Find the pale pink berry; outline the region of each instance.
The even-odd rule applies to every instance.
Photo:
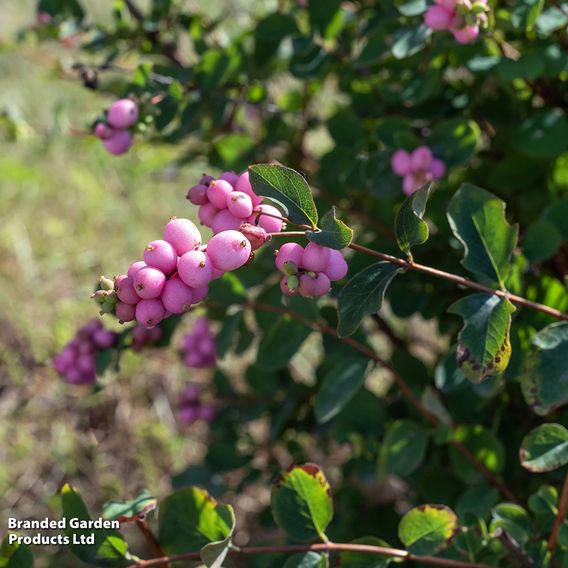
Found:
[[[301,275],[299,279],[299,291],[301,295],[307,298],[323,296],[330,291],[331,286],[329,278],[323,273],[317,273],[315,277],[305,274]]]
[[[239,230],[248,239],[251,244],[252,252],[258,249],[268,240],[268,236],[265,230],[261,227],[253,225],[249,223],[241,223]]]
[[[283,294],[287,296],[294,296],[298,294],[298,287],[295,287],[291,288],[290,285],[289,280],[290,276],[284,276],[280,281],[280,287]]]
[[[129,268],[127,274],[128,276],[132,278],[137,271],[141,268],[147,266],[145,262],[143,261],[137,261],[133,263],[132,263]]]
[[[415,192],[418,188],[417,182],[413,174],[409,174],[404,176],[402,185],[404,194],[409,195]]]
[[[120,99],[112,104],[109,108],[107,114],[107,121],[113,128],[120,129],[126,129],[131,127],[137,122],[139,114],[137,104],[130,99]]]
[[[153,327],[162,321],[165,315],[165,310],[162,302],[158,299],[144,299],[139,302],[136,307],[136,319],[139,324],[148,327]]]
[[[460,0],[434,0],[436,4],[440,6],[449,12],[455,11],[458,4]]]
[[[227,171],[222,173],[219,177],[220,180],[223,180],[228,182],[234,187],[239,179],[239,175],[232,171]]]
[[[347,275],[348,270],[348,266],[346,261],[341,252],[338,250],[331,249],[329,261],[327,266],[323,272],[327,275],[330,281],[334,281],[339,280],[343,278]]]
[[[172,245],[179,257],[187,252],[196,248],[202,244],[202,238],[200,232],[196,225],[190,219],[172,217],[169,222],[165,225],[163,232],[163,238]]]
[[[394,173],[399,176],[403,176],[410,172],[411,168],[410,159],[410,155],[407,151],[403,150],[397,150],[393,155],[391,159],[391,167]]]
[[[133,304],[128,304],[120,301],[116,303],[115,314],[120,323],[123,323],[133,321],[135,318],[135,314],[136,306]]]
[[[227,209],[223,209],[218,212],[215,216],[211,224],[211,228],[214,234],[220,233],[220,232],[228,230],[239,230],[242,223],[242,219],[236,217]]]
[[[118,299],[122,302],[128,304],[136,304],[140,301],[140,297],[136,291],[133,278],[126,276],[121,276],[116,279],[115,283],[117,287],[117,291]]]
[[[297,243],[290,242],[282,245],[278,251],[275,260],[275,264],[279,271],[284,272],[284,262],[293,262],[297,267],[301,266],[302,258],[305,249]]]
[[[250,243],[242,233],[234,230],[228,230],[217,234],[212,237],[207,246],[207,252],[215,268],[225,271],[229,271],[237,269],[247,263],[251,254],[251,247]]]
[[[301,267],[309,271],[319,272],[324,270],[328,264],[330,256],[330,249],[319,245],[310,241],[306,246],[302,255],[301,263]]]
[[[187,194],[187,198],[192,204],[199,205],[203,205],[208,203],[207,190],[207,186],[199,184],[194,186],[189,189]]]
[[[283,223],[281,218],[282,216],[281,212],[274,206],[266,204],[262,204],[255,207],[253,214],[248,220],[249,223],[257,225],[263,228],[268,233],[276,233],[281,232]]]
[[[467,44],[471,43],[475,41],[479,34],[479,25],[474,25],[472,26],[466,26],[460,29],[452,30],[452,33],[456,41],[461,44]]]
[[[207,335],[211,333],[209,321],[206,317],[201,317],[196,319],[193,325],[193,336],[200,336]]]
[[[93,341],[96,346],[100,349],[107,349],[111,347],[115,344],[116,340],[116,334],[108,330],[104,329],[98,329],[93,335]]]
[[[215,178],[212,176],[204,174],[199,181],[199,184],[204,185],[207,187],[209,186],[212,181],[215,181]]]
[[[193,299],[193,303],[195,304],[201,301],[207,297],[209,291],[208,286],[201,286],[203,287],[194,288],[192,289]],[[214,271],[215,273],[215,268]]]
[[[262,201],[262,197],[255,194],[252,188],[249,178],[249,172],[245,171],[244,173],[240,175],[235,185],[235,190],[246,194],[250,196],[254,207],[258,206]]]
[[[197,414],[198,418],[206,422],[210,422],[214,420],[215,414],[215,408],[210,405],[203,405],[197,407]]]
[[[185,388],[180,397],[180,402],[183,404],[191,404],[196,403],[199,399],[199,386],[191,384]],[[191,336],[185,336],[188,337],[193,337]]]
[[[198,217],[201,223],[206,226],[210,227],[212,224],[215,217],[220,210],[211,203],[206,203],[200,207],[198,213]]]
[[[130,148],[132,144],[132,136],[130,132],[126,130],[113,130],[107,138],[103,140],[103,145],[110,154],[115,155],[121,155],[127,152]]]
[[[134,289],[140,298],[147,299],[153,299],[159,297],[162,291],[166,281],[166,277],[162,271],[154,267],[146,266],[136,272],[133,278]]]
[[[410,157],[411,163],[411,167],[413,171],[422,170],[429,170],[432,163],[433,157],[431,149],[426,146],[420,146],[415,149],[412,153]]]
[[[227,206],[227,197],[233,190],[233,186],[228,182],[224,180],[216,180],[211,183],[207,191],[207,196],[209,200],[213,205],[219,209],[225,209]]]
[[[154,240],[147,245],[144,251],[144,260],[147,265],[157,268],[166,274],[171,273],[176,268],[178,256],[173,246],[167,240]]]
[[[161,300],[165,309],[173,314],[178,314],[183,313],[189,310],[193,301],[193,296],[192,289],[187,286],[180,278],[172,278],[166,282],[161,295]]]
[[[192,424],[198,419],[197,408],[190,406],[185,406],[180,409],[179,413],[179,417],[181,421],[187,424]]]
[[[435,5],[429,7],[424,16],[424,21],[427,27],[436,31],[448,30],[451,26],[454,15],[454,11],[450,11],[439,5]]]
[[[227,206],[229,211],[236,217],[240,219],[245,219],[251,216],[253,208],[251,197],[244,192],[234,191],[227,196]]]
[[[76,368],[82,373],[87,373],[96,369],[96,357],[92,353],[88,355],[82,355],[77,359],[76,364]]]
[[[225,272],[214,267],[213,270],[213,278],[211,279],[216,280],[221,278],[224,276]]]
[[[105,123],[104,123],[98,122],[100,123],[97,123],[94,129],[94,133],[99,139],[104,140],[108,139],[112,133],[113,132],[111,128]]]
[[[186,253],[179,259],[178,268],[178,275],[185,284],[193,288],[199,288],[208,285],[213,277],[213,265],[207,253],[202,251],[194,250]]]
[[[437,159],[434,159],[431,166],[430,171],[433,179],[441,179],[445,175],[446,169],[445,163],[441,160]]]

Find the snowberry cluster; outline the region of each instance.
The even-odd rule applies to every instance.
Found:
[[[280,284],[282,292],[287,296],[291,296],[299,294],[307,298],[323,296],[331,290],[331,282],[344,278],[348,271],[348,266],[341,252],[309,242],[305,248],[296,243],[287,243],[281,246],[276,255],[275,263],[278,270],[284,274]]]
[[[456,41],[462,44],[468,44],[473,42],[478,37],[480,28],[486,26],[488,20],[487,13],[489,10],[487,0],[434,0],[435,4],[429,7],[425,14],[425,25],[435,31],[442,31],[446,30],[452,33]]]
[[[94,128],[94,134],[101,139],[106,150],[113,155],[120,155],[126,153],[131,146],[133,141],[132,134],[129,129],[137,123],[139,116],[139,111],[136,102],[130,99],[120,99],[112,104],[106,112],[106,121],[101,121],[97,122]]]
[[[150,242],[145,248],[143,259],[132,264],[127,273],[115,277],[113,281],[105,278],[101,279],[101,288],[92,296],[102,304],[101,313],[114,313],[121,323],[135,320],[144,327],[154,327],[170,315],[184,313],[207,296],[209,283],[214,279],[221,277],[225,272],[235,270],[248,262],[251,255],[251,243],[242,233],[235,230],[222,231],[211,238],[207,245],[203,245],[199,230],[191,220],[172,217],[163,229],[163,239]]]
[[[249,174],[247,170],[239,176],[233,172],[224,172],[216,179],[210,176],[204,175],[197,185],[190,188],[187,194],[187,199],[192,203],[199,206],[198,216],[202,224],[210,228],[215,234],[228,230],[238,230],[243,223],[247,223],[259,226],[269,233],[281,232],[283,225],[282,219],[269,216],[281,217],[280,211],[272,205],[261,204],[263,198],[255,194],[249,180]]]
[[[179,417],[181,421],[187,424],[192,424],[198,420],[202,420],[208,423],[212,422],[215,416],[215,406],[208,404],[203,404],[200,400],[200,394],[199,389],[196,385],[192,384],[186,387],[180,398],[180,404]]]
[[[200,318],[195,321],[193,329],[191,333],[185,335],[182,342],[182,351],[186,365],[193,368],[210,368],[215,367],[216,359],[216,338],[210,328],[209,321],[205,318]]]
[[[53,360],[53,366],[66,380],[70,384],[93,384],[96,380],[97,352],[114,347],[117,340],[117,334],[104,328],[100,320],[92,320],[78,330],[76,335]]]
[[[404,150],[399,150],[394,153],[391,159],[391,166],[394,173],[399,176],[403,177],[402,187],[405,194],[409,195],[416,191],[427,181],[440,179],[445,175],[446,167],[442,160],[435,159],[430,148],[426,146],[420,146],[410,153]]]
[[[132,330],[132,338],[131,349],[136,352],[140,351],[145,347],[156,343],[163,337],[163,332],[160,325],[150,328],[140,325],[136,325]]]

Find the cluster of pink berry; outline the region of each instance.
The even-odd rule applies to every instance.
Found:
[[[425,25],[435,31],[450,31],[458,43],[465,44],[472,43],[479,36],[480,27],[486,27],[488,19],[487,14],[489,8],[487,0],[434,0],[435,4],[429,7],[425,14]]]
[[[281,246],[276,255],[275,262],[276,266],[284,275],[280,284],[282,292],[287,296],[300,295],[308,298],[326,295],[331,290],[331,282],[344,278],[348,271],[348,266],[341,252],[337,250],[321,246],[311,242],[304,247],[296,243],[287,243]]]
[[[404,150],[399,150],[394,153],[391,159],[391,166],[394,173],[399,176],[403,177],[402,187],[405,194],[409,195],[419,189],[422,185],[428,181],[440,179],[445,175],[446,167],[442,160],[435,159],[430,148],[423,146],[419,146],[411,153]]]
[[[193,329],[191,333],[185,335],[182,342],[182,351],[186,365],[195,368],[210,368],[215,367],[216,361],[216,338],[210,328],[207,318],[200,318],[195,321]]]
[[[132,330],[132,342],[130,347],[133,351],[138,352],[142,350],[146,346],[154,344],[160,340],[163,335],[163,331],[159,325],[150,328],[140,325],[136,325]]]
[[[222,173],[217,179],[205,174],[197,185],[190,188],[187,194],[187,199],[192,203],[199,206],[198,216],[202,224],[210,228],[215,234],[228,230],[239,230],[242,224],[246,223],[259,226],[269,233],[281,232],[283,225],[280,211],[272,205],[261,204],[263,198],[255,194],[251,185],[248,170],[240,175],[230,171]]]
[[[92,320],[78,330],[76,335],[52,361],[53,366],[66,380],[70,384],[93,384],[96,380],[97,352],[114,347],[117,340],[117,334],[104,328],[100,320]]]
[[[251,256],[251,243],[240,231],[228,230],[214,235],[206,245],[202,245],[201,233],[191,220],[172,217],[163,229],[163,239],[150,242],[144,250],[144,259],[133,263],[126,274],[115,277],[113,281],[101,278],[101,289],[92,296],[102,304],[101,313],[114,313],[121,323],[135,320],[142,326],[153,327],[170,315],[184,313],[207,296],[209,283],[214,279],[221,277],[225,272],[235,270],[248,262]]]
[[[187,424],[192,424],[198,420],[202,420],[209,423],[212,422],[215,416],[215,407],[210,404],[203,404],[200,400],[199,388],[195,385],[191,384],[186,387],[180,398],[180,404],[179,417],[181,421]]]
[[[113,155],[120,155],[125,153],[130,149],[133,139],[132,134],[129,129],[137,123],[139,115],[138,106],[132,99],[120,99],[112,104],[107,111],[106,116],[106,122],[101,121],[96,124],[94,128],[94,132],[97,137],[101,139],[106,150]]]

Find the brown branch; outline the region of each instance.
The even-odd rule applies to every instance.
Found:
[[[548,549],[553,556],[557,545],[558,533],[566,517],[568,510],[568,473],[567,471],[564,481],[557,514],[554,522],[548,544]]]
[[[401,549],[361,544],[355,544],[317,543],[319,544],[249,547],[229,550],[229,554],[233,556],[248,556],[266,554],[294,553],[311,551],[318,552],[352,552],[389,557],[436,566],[440,566],[448,568],[489,568],[489,565],[429,556],[418,556]],[[149,568],[157,566],[163,566],[169,562],[178,562],[184,560],[196,560],[200,558],[200,552],[189,552],[186,553],[143,561],[131,565],[127,568]]]
[[[499,528],[494,532],[497,537],[509,551],[518,564],[522,568],[536,568],[533,560],[527,556],[525,552],[518,542],[509,536],[502,528]]]
[[[136,519],[136,524],[143,536],[149,549],[155,558],[163,558],[165,554],[160,545],[159,542],[153,533],[145,520]],[[164,562],[161,564],[167,568],[171,568],[171,564],[168,562]]]

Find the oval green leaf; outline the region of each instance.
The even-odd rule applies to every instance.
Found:
[[[491,532],[499,528],[503,530],[513,539],[522,546],[528,539],[528,533],[530,526],[530,518],[526,510],[520,506],[512,503],[501,503],[493,509],[492,513]]]
[[[10,535],[15,533],[6,533],[6,534],[0,546],[0,568],[33,568],[34,564],[34,557],[30,547],[26,545],[17,543],[17,542],[10,544],[9,539]]]
[[[383,556],[358,552],[347,551],[340,553],[341,566],[347,568],[385,568],[391,563],[393,559],[387,556]],[[375,546],[380,547],[390,548],[389,544],[380,538],[369,536],[371,537],[363,537],[352,541],[352,544],[358,544]]]
[[[393,474],[404,476],[409,475],[417,469],[424,459],[428,443],[428,435],[424,427],[418,423],[411,420],[397,420],[389,426],[381,447],[379,457],[379,471],[382,476]]]
[[[334,207],[321,218],[321,230],[317,231],[307,231],[306,236],[309,240],[319,245],[339,250],[346,248],[351,244],[353,237],[353,230],[342,221],[336,218],[336,211]]]
[[[397,242],[399,247],[404,253],[409,254],[412,247],[426,242],[429,236],[429,232],[428,225],[423,219],[432,184],[428,183],[406,198],[397,213],[395,221],[395,231]]]
[[[143,490],[135,499],[128,501],[109,500],[103,506],[103,516],[108,519],[114,519],[118,520],[122,523],[143,519],[148,513],[156,508],[157,504],[157,499],[152,496],[147,490]]]
[[[568,431],[564,426],[554,423],[550,423],[541,425],[531,431],[523,440],[519,453],[522,466],[526,469],[533,472],[545,472],[552,471],[559,468],[568,463]]]

